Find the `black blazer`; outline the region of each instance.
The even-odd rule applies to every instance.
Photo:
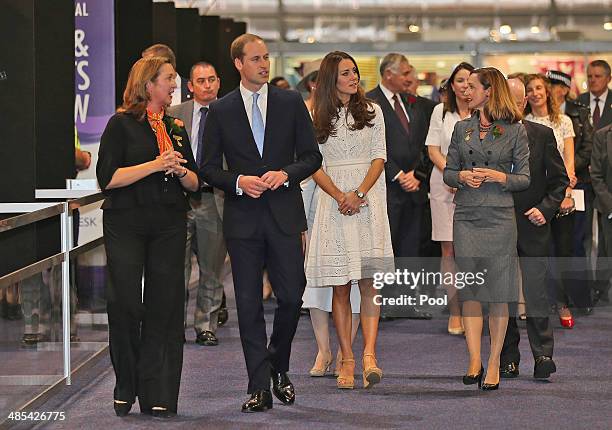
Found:
[[[596,131],[612,123],[612,89],[609,89],[604,106],[603,112],[601,114],[598,126],[595,130]],[[590,94],[591,93],[587,92],[582,94],[578,97],[578,101],[583,104],[590,108]]]
[[[524,213],[534,207],[540,210],[548,222],[555,216],[564,197],[566,189],[569,184],[569,179],[561,156],[557,148],[556,140],[552,129],[548,127],[529,121],[523,121],[524,126],[527,133],[529,149],[529,169],[531,178],[529,187],[525,190],[513,193],[515,207],[518,218],[525,218]]]
[[[612,124],[611,124],[595,132],[591,163],[591,172],[592,184],[595,194],[595,199],[594,206],[606,217],[612,213]]]
[[[590,108],[577,101],[571,100],[566,100],[565,109],[565,114],[571,119],[575,135],[574,142],[575,172],[579,182],[584,183],[591,182],[589,171],[590,160],[592,151],[593,139],[593,127],[590,115]]]
[[[140,120],[130,114],[124,113],[117,113],[111,117],[102,135],[100,145],[96,170],[98,182],[106,198],[101,209],[118,209],[138,207],[149,207],[159,205],[173,205],[182,210],[189,210],[189,205],[186,198],[186,194],[197,196],[200,192],[188,193],[183,189],[179,179],[175,177],[165,177],[163,172],[154,173],[130,185],[121,188],[107,189],[106,188],[117,168],[133,166],[154,160],[159,154],[156,137],[147,119]],[[175,150],[180,152],[188,162],[185,167],[192,171],[197,172],[197,167],[195,163],[187,133],[184,127],[180,127],[174,123],[174,118],[166,115],[164,121]]]
[[[298,92],[284,90],[268,85],[268,94],[263,157],[258,152],[239,88],[210,105],[203,137],[203,163],[200,172],[204,180],[209,184],[225,191],[224,213],[224,233],[227,238],[248,238],[255,234],[259,216],[267,204],[279,227],[285,234],[294,234],[305,231],[307,227],[300,187],[300,182],[318,170],[322,162],[322,156],[318,149],[311,120],[303,101]],[[266,190],[258,200],[245,195],[236,195],[236,182],[239,174],[261,176],[268,171],[283,169],[289,176],[289,187],[280,186],[276,191]],[[227,170],[223,170],[223,155],[227,162]]]
[[[410,135],[406,132],[393,108],[379,86],[365,95],[380,105],[384,115],[387,155],[387,160],[385,164],[385,173],[388,191],[403,192],[399,183],[392,179],[402,170],[406,172],[414,170],[415,177],[421,181],[420,191],[409,193],[417,202],[423,202],[427,200],[428,178],[433,164],[427,154],[425,142],[429,127],[429,122],[431,115],[431,111],[420,109],[418,103],[408,103],[408,97],[415,98],[402,93],[401,98],[409,117],[410,123]]]

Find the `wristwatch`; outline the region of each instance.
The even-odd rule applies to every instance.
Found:
[[[357,196],[361,199],[363,199],[365,197],[365,193],[362,192],[358,190],[356,190],[354,191]]]

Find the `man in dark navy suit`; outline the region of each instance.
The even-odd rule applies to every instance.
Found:
[[[387,209],[394,254],[398,267],[414,262],[413,258],[422,257],[422,232],[427,220],[423,220],[424,208],[428,203],[427,191],[428,187],[428,177],[432,165],[426,153],[425,144],[431,112],[425,112],[415,106],[416,97],[405,94],[406,82],[413,69],[404,55],[392,53],[385,56],[380,65],[381,83],[366,95],[380,105],[384,114],[387,157],[385,168],[387,192]],[[431,319],[431,314],[409,306],[404,306],[400,316],[419,319]],[[392,310],[383,306],[382,311],[383,317],[390,317]],[[393,288],[396,294],[408,293],[402,288]],[[421,267],[412,267],[412,271],[419,271]],[[430,230],[428,240],[432,236]]]
[[[240,333],[249,379],[248,392],[252,397],[242,405],[242,412],[258,412],[271,408],[270,378],[275,396],[285,404],[292,404],[296,398],[294,388],[287,375],[292,342],[298,322],[303,293],[306,283],[301,235],[307,228],[299,183],[321,167],[322,157],[318,149],[311,120],[299,93],[268,85],[270,61],[267,47],[259,36],[245,34],[235,39],[231,47],[231,56],[241,76],[240,87],[211,105],[203,138],[203,163],[200,174],[208,184],[225,191],[223,229],[232,267]],[[262,299],[262,277],[265,264],[278,305],[275,313],[273,330],[268,345]],[[223,156],[227,162],[227,171],[223,167]]]
[[[569,181],[563,161],[557,148],[553,130],[545,126],[527,121],[523,121],[529,142],[529,168],[531,177],[530,186],[526,190],[513,193],[518,237],[517,245],[522,277],[522,284],[527,312],[527,332],[535,363],[533,377],[540,379],[548,378],[557,369],[552,359],[554,342],[552,327],[549,320],[549,309],[546,286],[550,245],[550,220],[555,216],[564,197]],[[500,377],[505,378],[518,377],[520,356],[519,347],[520,336],[515,316],[510,316],[501,356]],[[524,82],[520,79],[520,75],[510,75],[508,83],[518,107],[523,110],[526,103]]]

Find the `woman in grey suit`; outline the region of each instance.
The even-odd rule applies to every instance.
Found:
[[[458,189],[454,199],[456,205],[453,227],[453,239],[458,272],[465,285],[458,293],[463,305],[465,335],[470,357],[468,371],[463,379],[464,385],[476,384],[484,390],[496,390],[499,385],[500,356],[508,321],[508,303],[517,301],[518,287],[517,235],[512,192],[524,190],[530,185],[528,139],[523,125],[519,123],[522,116],[511,95],[504,76],[496,68],[480,68],[471,72],[468,82],[469,107],[475,110],[473,116],[457,123],[452,136],[443,177],[447,185]],[[489,329],[491,337],[491,349],[485,381],[482,383],[484,371],[481,358],[481,338],[483,323],[482,302],[489,303]]]

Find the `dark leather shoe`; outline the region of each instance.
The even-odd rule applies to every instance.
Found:
[[[519,368],[518,363],[514,362],[510,362],[506,364],[501,366],[500,367],[500,378],[515,378],[519,376]]]
[[[245,402],[242,406],[242,412],[247,413],[258,412],[262,412],[272,408],[272,396],[269,390],[257,390],[252,394],[250,399]]]
[[[483,383],[481,387],[480,386],[481,390],[485,391],[489,391],[498,390],[499,388],[499,382],[495,384]]]
[[[229,317],[227,308],[221,308],[218,313],[218,327],[220,327],[227,323]]]
[[[196,342],[198,345],[207,346],[214,346],[218,345],[218,340],[215,334],[210,331],[204,331],[199,333],[198,333],[196,338]]]
[[[164,408],[165,409],[151,409],[151,416],[158,418],[166,419],[171,418],[176,416],[176,413],[175,413]]]
[[[131,409],[132,405],[132,403],[119,403],[115,401],[113,403],[115,414],[119,417],[127,416],[129,413]]]
[[[432,319],[432,314],[428,312],[422,311],[414,307],[410,307],[412,308],[407,308],[404,312],[405,318],[410,319],[421,319],[428,320]]]
[[[271,374],[272,382],[272,390],[274,394],[283,404],[290,405],[294,403],[295,399],[295,391],[294,387],[289,378],[286,372],[277,372],[273,369]]]
[[[534,371],[534,378],[539,379],[546,379],[550,377],[551,373],[556,372],[556,366],[552,358],[545,356],[541,356],[536,358],[535,362]]]

